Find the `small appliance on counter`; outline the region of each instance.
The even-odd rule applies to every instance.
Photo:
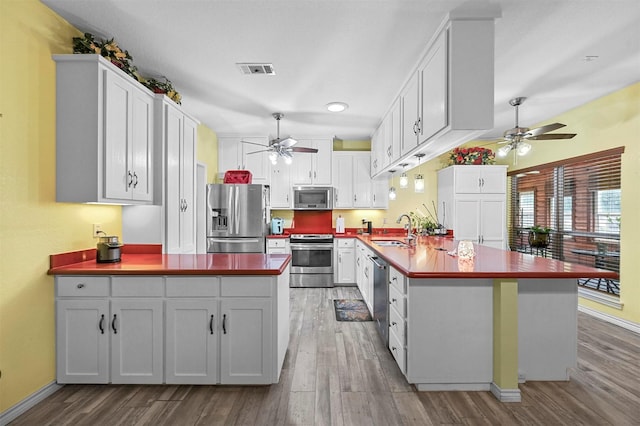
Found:
[[[99,237],[99,241],[97,245],[97,254],[96,259],[97,263],[113,263],[121,261],[121,249],[122,245],[119,241],[117,236],[103,236]]]
[[[272,218],[271,225],[271,233],[274,235],[279,235],[283,234],[284,230],[284,219],[276,217]]]

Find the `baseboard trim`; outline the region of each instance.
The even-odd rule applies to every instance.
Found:
[[[518,388],[512,389],[502,389],[497,385],[493,381],[490,386],[490,390],[493,395],[501,402],[507,402],[505,403],[514,402],[521,402],[521,393]]]
[[[578,291],[578,296],[585,299],[590,300],[615,309],[621,310],[623,309],[623,305],[620,301],[619,297],[614,296],[579,286]]]
[[[53,381],[27,397],[4,412],[0,413],[0,426],[4,426],[11,422],[37,404],[63,387],[63,385],[60,385]]]
[[[609,323],[616,325],[633,332],[640,335],[640,324],[636,323],[623,319],[617,317],[609,314],[603,313],[591,308],[579,305],[578,306],[578,310],[581,312],[594,317],[602,320]]]

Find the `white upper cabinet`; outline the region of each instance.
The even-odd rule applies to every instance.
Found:
[[[332,182],[332,151],[333,147],[331,139],[298,139],[298,143],[293,146],[298,147],[314,148],[319,151],[316,153],[294,153],[293,157],[291,181],[292,185],[324,185],[329,186]]]
[[[333,178],[334,186],[336,187],[334,195],[334,208],[339,209],[362,208],[387,208],[388,204],[384,198],[388,196],[388,185],[385,181],[380,183],[372,180],[370,176],[371,172],[370,152],[348,151],[335,151],[333,154],[333,161],[334,167]]]
[[[272,209],[289,209],[292,205],[292,195],[290,179],[292,165],[285,164],[281,159],[276,165],[272,165],[270,169],[271,176],[270,193],[270,205]]]
[[[263,137],[220,136],[218,140],[218,166],[220,181],[224,177],[224,173],[228,170],[247,170],[251,172],[252,176],[252,183],[259,184],[269,184],[269,165],[268,152],[264,151],[268,145],[268,137]]]
[[[506,193],[506,172],[504,167],[486,166],[476,166],[470,167],[469,166],[452,166],[455,171],[455,187],[454,189],[456,193],[488,193],[501,194]]]
[[[418,62],[395,101],[400,106],[399,135],[395,135],[395,126],[391,125],[391,143],[385,142],[391,147],[390,154],[382,167],[372,169],[372,175],[377,176],[405,162],[416,164],[412,157],[419,152],[426,154],[422,161],[428,161],[480,135],[493,127],[494,93],[494,18],[499,15],[490,11],[483,16],[457,14],[443,23],[440,30],[429,43],[425,54]],[[399,139],[399,149],[394,149],[394,136]],[[390,111],[397,110],[395,106]],[[390,137],[378,136],[386,139]]]
[[[153,94],[137,82],[99,55],[53,55],[56,65],[56,199],[60,202],[89,202],[125,204],[152,204],[154,200],[153,146],[154,134]]]

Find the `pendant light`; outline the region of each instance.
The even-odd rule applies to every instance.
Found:
[[[391,173],[391,186],[389,189],[389,200],[395,200],[397,195],[395,187],[393,185],[393,173],[396,171],[394,170],[389,170],[389,173]]]
[[[424,193],[425,184],[423,176],[421,173],[421,169],[420,164],[421,158],[425,156],[425,154],[423,153],[419,153],[414,156],[418,158],[418,174],[415,175],[414,182],[414,192],[417,193]]]
[[[405,170],[404,169],[408,164],[409,163],[403,163],[399,165],[404,168],[402,173],[400,177],[399,184],[400,189],[404,189],[408,188],[409,179],[407,174]]]

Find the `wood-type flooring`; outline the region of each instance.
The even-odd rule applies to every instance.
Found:
[[[404,378],[378,336],[373,322],[339,322],[335,320],[333,298],[355,299],[361,296],[355,287],[338,287],[330,289],[291,289],[291,338],[279,384],[268,386],[74,385],[67,385],[13,421],[12,425],[321,425],[640,425],[640,335],[579,313],[578,368],[572,371],[570,382],[528,382],[521,385],[522,403],[499,403],[490,392],[417,392]]]

